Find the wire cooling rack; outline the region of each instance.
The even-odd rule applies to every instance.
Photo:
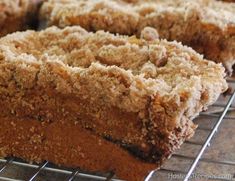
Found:
[[[221,124],[225,120],[234,121],[235,119],[235,108],[233,105],[235,97],[235,91],[231,91],[234,93],[228,93],[227,96],[221,96],[219,100],[205,112],[201,113],[199,117],[195,119],[195,123],[199,125],[194,136],[191,140],[185,142],[177,152],[164,164],[160,170],[154,170],[146,177],[145,181],[168,180],[180,180],[184,181],[193,180],[217,180],[230,181],[235,180],[235,141],[232,146],[232,151],[233,161],[229,159],[224,159],[216,149],[217,153],[216,159],[213,155],[211,158],[204,157],[204,155],[210,155],[210,149],[207,149],[216,136]],[[62,180],[71,181],[75,180],[84,181],[98,181],[102,180],[107,181],[111,180],[114,181],[121,181],[116,179],[114,173],[101,174],[84,172],[80,170],[76,170],[58,167],[46,161],[39,165],[31,164],[16,158],[6,158],[4,159],[0,159],[0,180],[13,181],[25,180],[28,181],[58,181]],[[217,165],[221,166],[215,169],[216,174],[207,172],[205,171],[213,165]],[[229,79],[228,81],[231,87],[235,87],[235,80]],[[197,172],[197,167],[202,163],[202,170],[206,172]],[[229,142],[222,137],[222,142]],[[210,167],[208,166],[203,166],[203,164],[210,164]],[[224,134],[223,132],[218,134]],[[230,137],[233,137],[232,133]]]

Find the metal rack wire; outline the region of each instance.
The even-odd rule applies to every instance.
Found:
[[[171,165],[173,159],[178,159],[181,161],[177,162],[177,167],[184,161],[188,161],[187,165],[185,169],[176,169],[168,168],[164,166],[159,170],[154,170],[146,177],[145,181],[166,180],[177,179],[171,176],[178,176],[177,180],[189,181],[195,177],[194,172],[197,165],[201,162],[231,166],[235,167],[235,161],[220,160],[207,158],[203,158],[203,154],[204,154],[207,148],[213,140],[212,139],[215,135],[224,119],[235,120],[235,116],[229,115],[228,116],[228,112],[235,110],[235,108],[232,104],[235,98],[235,91],[229,94],[227,98],[225,104],[220,102],[213,105],[217,109],[213,109],[203,113],[196,119],[201,119],[201,117],[206,117],[206,119],[210,121],[211,119],[215,120],[212,126],[206,126],[200,123],[197,130],[205,132],[207,136],[204,136],[202,140],[192,140],[186,141],[184,145],[197,146],[197,150],[193,156],[188,155],[180,152],[176,152],[168,161]],[[78,180],[89,181],[100,180],[104,180],[121,181],[114,178],[114,173],[109,173],[105,175],[96,175],[98,174],[84,172],[80,170],[73,170],[65,168],[60,168],[46,161],[39,165],[27,163],[23,161],[16,158],[8,158],[4,159],[0,159],[0,180],[13,181],[25,180],[29,181],[38,180],[65,180],[69,181]],[[30,169],[30,171],[27,171],[27,175],[23,178],[17,179],[10,176],[2,173],[6,172],[11,166],[13,166],[23,169]],[[212,180],[221,180],[228,181],[235,180],[235,174],[233,177],[225,178],[226,177],[213,176]],[[228,83],[235,85],[235,80],[229,78]],[[52,176],[53,174],[59,175],[58,177]],[[50,178],[47,177],[50,171]],[[165,178],[161,176],[161,174],[165,175]],[[203,178],[203,175],[200,175],[200,178]],[[169,179],[166,179],[167,175]]]

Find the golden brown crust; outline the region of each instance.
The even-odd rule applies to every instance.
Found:
[[[79,25],[90,31],[104,30],[110,32],[130,35],[135,34],[139,35],[140,32],[144,27],[149,26],[156,28],[159,34],[160,38],[164,38],[168,40],[176,40],[192,47],[200,53],[204,54],[206,58],[218,62],[222,62],[229,72],[232,73],[232,66],[235,62],[235,12],[235,5],[234,5],[213,0],[199,0],[191,2],[182,0],[170,1],[156,0],[158,1],[148,0],[144,1],[134,0],[129,3],[131,1],[99,0],[95,1],[91,0],[85,1],[79,1],[73,0],[61,1],[49,0],[44,3],[41,9],[41,19],[47,22],[47,26],[54,25],[61,27],[73,25]]]
[[[52,27],[40,32],[30,31],[10,35],[0,39],[0,100],[2,116],[7,118],[13,115],[19,118],[31,118],[43,122],[57,122],[61,119],[78,123],[82,128],[91,130],[93,134],[105,138],[122,146],[138,156],[148,161],[160,162],[171,155],[173,151],[179,147],[185,139],[190,138],[193,134],[196,126],[192,123],[192,119],[208,106],[214,103],[220,94],[227,89],[224,70],[222,66],[206,60],[190,48],[183,46],[179,43],[156,39],[145,40],[132,37],[115,35],[101,31],[94,33],[90,33],[79,27],[69,27],[62,29]]]

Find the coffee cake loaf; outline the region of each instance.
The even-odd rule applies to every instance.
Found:
[[[36,14],[38,9],[38,6],[41,0],[1,0],[0,3],[0,37],[13,32],[23,30],[31,26],[34,22],[36,18]]]
[[[125,36],[115,35],[102,31],[94,33],[88,32],[80,27],[76,26],[61,29],[54,27],[38,32],[33,31],[19,32],[0,38],[0,110],[1,114],[0,139],[0,156],[16,156],[33,161],[51,160],[55,163],[75,167],[82,163],[83,168],[92,170],[105,167],[97,167],[92,168],[91,161],[74,161],[70,164],[71,154],[64,154],[64,156],[52,156],[56,150],[47,146],[55,144],[60,153],[79,151],[67,142],[66,148],[60,145],[60,140],[74,140],[74,135],[85,134],[90,134],[102,140],[102,144],[116,144],[146,162],[160,163],[171,155],[184,141],[192,136],[196,127],[192,121],[195,116],[215,102],[219,95],[227,89],[227,84],[224,78],[225,74],[223,66],[206,60],[192,49],[175,42],[168,42],[164,40],[154,39],[148,40]],[[54,125],[62,130],[63,134],[53,129],[52,138],[43,135]],[[80,133],[71,132],[72,124]],[[32,136],[27,130],[31,130],[39,136]],[[88,146],[83,150],[89,150],[89,139],[86,140]],[[106,168],[116,168],[109,163]],[[13,133],[19,135],[11,137]],[[78,144],[85,141],[79,140]],[[49,153],[44,153],[45,149]]]
[[[220,2],[213,0],[197,0],[193,1],[181,0],[172,1],[156,0],[96,0],[83,0],[79,1],[75,0],[47,0],[43,5],[41,9],[41,19],[47,26],[54,25],[61,27],[73,25],[79,25],[88,30],[91,31],[103,30],[115,33],[131,35],[139,35],[143,28],[147,26],[153,27],[159,32],[160,38],[171,40],[175,40],[191,47],[200,53],[205,55],[206,58],[217,62],[222,62],[230,75],[232,71],[232,67],[235,62],[235,4]]]

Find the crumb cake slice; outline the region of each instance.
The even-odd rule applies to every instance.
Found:
[[[206,60],[192,49],[175,42],[169,42],[157,39],[148,41],[134,37],[115,35],[101,31],[90,33],[80,27],[75,26],[62,29],[54,27],[38,32],[30,31],[15,33],[0,39],[0,106],[1,117],[7,118],[13,116],[20,119],[35,119],[39,122],[51,125],[61,119],[78,124],[84,129],[94,134],[121,146],[145,161],[160,162],[171,155],[184,141],[192,136],[196,127],[191,120],[209,106],[215,102],[219,95],[227,89],[227,84],[224,78],[225,74],[222,65]],[[38,151],[36,156],[45,159]],[[70,133],[70,130],[65,128],[64,132]],[[27,157],[32,161],[35,157]],[[21,157],[21,151],[17,156]],[[11,154],[15,155],[13,150]]]
[[[191,47],[200,53],[205,55],[207,59],[222,63],[230,74],[232,71],[232,67],[235,62],[235,4],[220,2],[213,0],[198,0],[194,1],[180,0],[173,1],[155,0],[97,0],[83,0],[79,1],[75,0],[48,0],[43,3],[41,10],[41,19],[46,22],[47,26],[54,25],[61,27],[73,25],[79,25],[90,31],[104,30],[109,32],[130,35],[134,34],[139,35],[140,31],[145,27],[148,26],[156,28],[161,38],[169,40],[176,40]]]
[[[38,4],[39,4],[41,0],[1,0],[0,3],[0,37],[13,32],[23,30],[30,26],[35,21],[36,17],[36,13],[38,9]]]

